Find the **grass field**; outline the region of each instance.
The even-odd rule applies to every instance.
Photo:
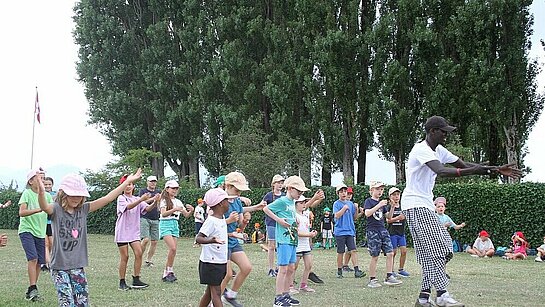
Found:
[[[155,259],[156,267],[142,269],[142,280],[150,284],[149,288],[142,290],[118,291],[117,265],[119,260],[117,248],[113,241],[113,236],[89,235],[90,266],[86,268],[89,283],[91,304],[95,306],[197,306],[204,289],[199,283],[197,267],[200,248],[193,248],[191,239],[181,239],[178,243],[178,253],[174,268],[178,278],[175,284],[165,284],[160,280],[166,257],[166,250],[163,242],[159,242]],[[490,259],[475,259],[464,253],[458,253],[448,265],[448,271],[452,279],[449,290],[453,296],[468,306],[542,306],[545,301],[545,284],[542,277],[545,270],[545,264],[535,263],[532,258],[524,261],[507,261],[497,257]],[[413,276],[404,279],[401,286],[372,289],[366,288],[367,278],[356,279],[350,274],[345,273],[345,279],[335,279],[336,267],[335,263],[336,255],[333,250],[314,250],[314,271],[326,282],[320,285],[310,284],[317,292],[294,295],[301,301],[301,306],[317,306],[321,304],[332,306],[413,306],[420,287],[420,276],[419,268],[414,258],[414,252],[410,250],[406,268]],[[46,274],[41,274],[37,284],[44,301],[37,303],[31,303],[24,300],[25,291],[28,286],[25,257],[16,232],[12,230],[0,230],[7,233],[9,237],[8,246],[0,249],[0,306],[53,306],[57,304],[55,292],[50,277]],[[244,247],[254,267],[239,294],[239,299],[247,307],[272,305],[274,290],[274,278],[267,277],[266,253],[261,251],[257,245],[253,244]],[[365,249],[360,249],[360,266],[367,272],[370,257]],[[378,274],[381,279],[385,273],[385,257],[379,260]],[[129,269],[127,276],[131,275],[132,265]]]

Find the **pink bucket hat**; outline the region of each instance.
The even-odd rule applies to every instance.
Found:
[[[59,190],[63,190],[67,195],[72,196],[77,196],[90,197],[88,192],[86,183],[83,177],[79,175],[75,174],[67,174],[63,179],[59,187]]]
[[[208,207],[213,207],[215,206],[225,199],[232,199],[237,197],[239,196],[229,196],[223,189],[219,188],[215,188],[207,191],[204,196],[204,201]]]
[[[437,197],[434,202],[435,205],[438,205],[439,203],[443,203],[445,206],[447,202],[445,197]]]

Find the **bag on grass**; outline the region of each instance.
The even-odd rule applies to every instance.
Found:
[[[497,247],[495,254],[495,255],[500,256],[500,257],[505,255],[505,253],[508,248],[507,247],[503,247],[499,246],[501,247]]]

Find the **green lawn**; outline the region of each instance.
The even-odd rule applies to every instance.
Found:
[[[117,274],[118,252],[112,236],[89,235],[90,265],[87,269],[91,302],[95,306],[197,306],[204,289],[199,283],[197,267],[200,248],[193,248],[191,239],[180,239],[175,266],[178,282],[173,284],[165,284],[160,280],[166,256],[166,250],[163,242],[159,242],[155,261],[156,267],[142,269],[142,279],[151,285],[147,290],[117,291],[118,279]],[[530,259],[523,261],[506,261],[498,257],[490,259],[475,259],[466,254],[458,253],[447,267],[452,279],[449,289],[453,296],[469,306],[542,306],[545,299],[545,285],[542,278],[545,266]],[[345,274],[345,279],[335,279],[335,265],[336,253],[332,250],[317,250],[313,252],[315,257],[314,270],[326,282],[321,285],[310,284],[317,292],[295,295],[301,302],[301,306],[311,306],[325,303],[330,306],[412,306],[419,292],[420,274],[413,251],[409,252],[408,264],[405,268],[414,275],[404,279],[404,283],[396,287],[383,287],[376,289],[366,288],[367,278],[354,279],[353,275]],[[43,303],[30,303],[23,300],[28,283],[26,272],[26,260],[15,230],[0,231],[8,233],[9,239],[8,246],[0,250],[0,306],[56,305],[56,295],[51,281],[48,275],[42,274],[38,283],[39,290],[44,299]],[[239,294],[240,301],[246,306],[271,306],[274,294],[274,279],[267,276],[266,253],[261,251],[256,244],[244,247],[254,267]],[[367,272],[370,257],[365,249],[361,249],[359,254],[361,267]],[[385,270],[385,258],[380,258],[378,272],[382,276]],[[129,269],[128,277],[133,269]]]

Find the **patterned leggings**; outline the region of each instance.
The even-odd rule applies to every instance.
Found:
[[[66,307],[79,306],[89,306],[88,289],[87,281],[85,272],[83,268],[77,268],[79,269],[63,270],[52,270],[51,275],[57,292],[58,300],[58,306]]]
[[[452,244],[452,240],[446,229],[439,222],[436,214],[427,208],[419,207],[402,211],[406,217],[408,226],[413,240],[417,262],[422,266],[422,283],[421,290],[431,290],[432,285],[438,291],[445,290],[449,283],[446,274],[445,267],[447,262],[452,259],[453,253]]]

